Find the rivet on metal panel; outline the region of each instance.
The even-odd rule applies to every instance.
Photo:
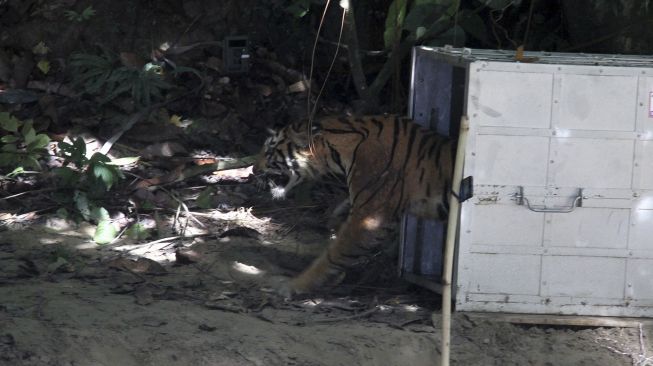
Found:
[[[554,103],[557,104],[558,102],[558,100],[554,100]]]
[[[633,197],[639,197],[639,192],[633,192]]]
[[[557,135],[557,132],[556,131],[552,131],[552,135],[555,136]]]
[[[550,163],[553,164],[554,162],[554,160],[550,160]]]
[[[645,104],[641,102],[640,101],[639,105],[642,106]],[[639,135],[638,136],[639,138]]]
[[[475,152],[471,152],[471,156],[476,156]]]
[[[604,71],[601,69],[599,69],[599,73],[602,73]]]
[[[636,161],[634,164],[635,167],[638,167],[639,165]]]
[[[646,74],[646,71],[644,70],[641,71],[642,74]]]
[[[557,68],[559,72],[560,71],[563,69],[560,67]]]

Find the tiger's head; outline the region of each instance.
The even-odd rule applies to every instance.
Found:
[[[273,198],[278,199],[283,199],[291,189],[301,183],[311,175],[309,167],[310,161],[310,154],[308,146],[308,136],[305,129],[299,124],[294,124],[285,127],[279,130],[270,130],[270,135],[265,141],[262,149],[254,165],[254,173],[258,180],[269,186]]]

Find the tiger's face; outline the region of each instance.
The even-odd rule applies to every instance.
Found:
[[[267,184],[270,188],[270,191],[274,199],[283,199],[292,188],[304,181],[305,177],[305,169],[307,162],[306,156],[301,146],[297,144],[292,132],[285,128],[278,131],[271,131],[271,136],[267,138],[256,162],[254,166],[254,173],[259,180]]]

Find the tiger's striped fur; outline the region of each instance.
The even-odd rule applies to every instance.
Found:
[[[448,204],[455,146],[451,141],[415,124],[410,119],[393,116],[370,116],[366,117],[329,117],[315,121],[311,130],[312,143],[309,147],[309,136],[305,123],[292,124],[273,134],[265,143],[261,154],[254,168],[255,173],[270,176],[285,176],[288,180],[283,187],[270,183],[274,195],[279,198],[305,179],[316,179],[327,174],[344,178],[348,186],[351,209],[348,217],[327,249],[306,269],[288,283],[289,294],[311,292],[326,284],[335,284],[342,279],[347,269],[364,262],[378,249],[384,229],[395,225],[403,212],[408,211],[420,216],[446,220],[448,213]]]

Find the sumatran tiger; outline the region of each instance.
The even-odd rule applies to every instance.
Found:
[[[348,217],[329,246],[312,264],[296,277],[283,283],[278,290],[287,296],[315,291],[328,284],[334,285],[340,282],[348,269],[366,262],[379,248],[383,234],[389,228],[397,224],[401,214],[408,211],[419,216],[443,220],[447,219],[455,143],[450,140],[420,127],[407,118],[386,115],[359,117],[326,117],[313,122],[309,135],[307,122],[294,123],[275,132],[265,141],[264,146],[254,166],[254,175],[266,178],[274,198],[282,198],[294,187],[306,179],[315,179],[329,175],[337,176],[347,183],[349,193],[350,211]]]

